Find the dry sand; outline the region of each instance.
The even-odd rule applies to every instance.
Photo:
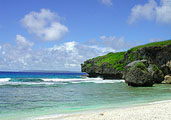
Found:
[[[161,101],[163,102],[158,102],[144,105],[131,107],[127,108],[112,109],[108,109],[95,111],[79,113],[75,113],[71,115],[67,115],[55,118],[47,118],[43,120],[171,120],[171,101]]]

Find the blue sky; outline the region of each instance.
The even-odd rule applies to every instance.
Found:
[[[80,71],[80,64],[87,59],[108,53],[109,52],[115,52],[129,49],[130,47],[151,42],[166,40],[171,39],[171,0],[83,0],[11,0],[0,0],[0,13],[1,17],[0,22],[0,70],[75,70]]]

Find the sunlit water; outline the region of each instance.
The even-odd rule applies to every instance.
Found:
[[[100,78],[81,78],[82,73],[0,73],[0,120],[15,120],[34,119],[40,117],[45,117],[51,115],[59,115],[69,113],[91,110],[96,109],[111,108],[115,108],[128,106],[146,103],[163,100],[167,100],[171,99],[171,85],[154,85],[154,87],[139,87],[141,88],[130,87],[125,84],[123,80],[103,80]]]

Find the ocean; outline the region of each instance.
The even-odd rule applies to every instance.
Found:
[[[127,107],[135,105],[150,103],[158,101],[169,100],[171,99],[171,85],[156,84],[152,87],[142,87],[134,88],[136,87],[131,87],[124,83],[124,80],[104,80],[101,78],[95,78],[81,77],[86,73],[62,72],[57,73],[53,72],[0,72],[0,120],[35,120],[41,117],[41,119],[54,116],[58,116],[66,114],[71,114],[76,112],[89,111],[98,109],[115,108]]]

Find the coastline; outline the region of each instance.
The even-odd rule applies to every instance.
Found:
[[[52,116],[40,117],[33,120],[162,120],[160,119],[165,120],[171,119],[171,115],[170,111],[171,107],[171,100],[165,100],[163,101],[158,101],[149,103],[133,105],[134,106],[119,108],[110,108],[100,109],[88,111],[81,112],[69,114],[57,115]]]

